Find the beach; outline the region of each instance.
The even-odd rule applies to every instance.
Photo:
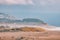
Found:
[[[0,32],[0,40],[60,40],[60,31],[47,31],[45,32]]]
[[[51,26],[47,25],[40,25],[42,26],[38,25],[23,25],[17,24],[19,25],[16,24],[7,24],[9,25],[2,24],[5,26],[3,27],[7,26],[9,27],[3,28],[2,29],[4,31],[0,32],[0,40],[60,40],[60,27]],[[16,25],[17,27],[14,26]],[[2,25],[1,23],[0,25]],[[0,29],[1,30],[1,27]]]

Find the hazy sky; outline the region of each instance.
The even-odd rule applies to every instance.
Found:
[[[23,18],[38,18],[44,21],[44,22],[48,22],[46,23],[53,25],[60,26],[60,0],[0,0],[0,12],[2,13],[6,13],[10,15],[20,19]]]

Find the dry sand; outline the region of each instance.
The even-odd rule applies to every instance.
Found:
[[[51,31],[47,32],[0,32],[0,40],[60,40],[60,32],[58,31]]]

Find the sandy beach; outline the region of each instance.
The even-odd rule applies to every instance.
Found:
[[[50,31],[48,32],[0,32],[0,40],[60,40],[60,31]]]

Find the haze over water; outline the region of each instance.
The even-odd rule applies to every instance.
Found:
[[[0,13],[5,13],[15,17],[18,19],[29,18],[37,18],[42,20],[50,25],[57,26],[59,27],[60,25],[60,17],[59,19],[60,15],[60,0],[22,0],[24,1],[18,0],[7,0],[9,1],[5,0],[6,1],[0,0]]]

